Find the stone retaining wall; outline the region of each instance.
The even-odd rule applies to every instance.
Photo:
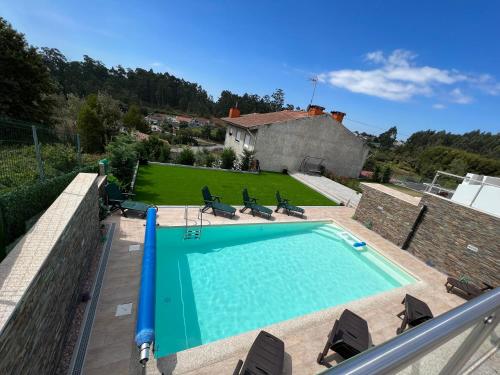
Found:
[[[427,193],[419,200],[387,187],[377,184],[367,184],[363,183],[363,195],[355,213],[355,219],[397,245],[402,246],[416,220],[421,207],[425,205],[427,209],[418,225],[408,248],[409,251],[420,259],[447,274],[459,277],[463,275],[468,277],[479,285],[483,281],[495,286],[500,286],[500,218],[460,204],[439,196]]]
[[[98,199],[98,190],[95,174],[80,173],[42,216],[31,230],[9,254],[0,265],[0,374],[54,374],[60,359],[67,332],[70,326],[80,296],[80,286],[94,251],[98,248],[99,238]]]
[[[438,269],[451,275],[458,276],[464,275],[470,278],[479,285],[483,281],[495,286],[500,286],[500,218],[460,204],[435,195],[425,194],[420,204],[427,206],[427,210],[410,244],[408,250],[419,258],[433,265]]]
[[[412,203],[407,202],[385,192],[378,188],[373,184],[362,184],[363,194],[355,213],[355,218],[366,226],[397,245],[401,247],[411,230],[412,226],[415,221],[419,211],[418,202]]]

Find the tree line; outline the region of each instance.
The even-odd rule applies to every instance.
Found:
[[[66,99],[73,95],[79,98],[85,98],[103,91],[119,102],[123,112],[132,104],[138,105],[143,112],[154,110],[171,110],[201,116],[225,116],[231,107],[237,104],[242,114],[254,112],[270,112],[295,107],[284,102],[284,92],[279,88],[270,95],[261,96],[247,93],[240,95],[224,90],[216,102],[199,84],[184,80],[166,72],[161,73],[140,68],[132,69],[120,66],[108,68],[100,61],[84,54],[82,61],[70,61],[56,48],[43,47],[38,49],[28,44],[23,34],[18,32],[4,19],[0,17],[0,113],[19,119],[45,123],[50,123],[51,117],[61,103],[58,95]]]
[[[461,134],[455,134],[443,131],[426,130],[413,133],[404,144],[396,146],[397,127],[392,127],[377,136],[365,133],[357,133],[365,138],[371,149],[370,155],[365,164],[365,169],[373,171],[382,166],[390,165],[401,172],[414,172],[426,179],[431,179],[437,170],[441,170],[463,176],[467,173],[474,173],[486,175],[500,176],[500,133],[481,132],[477,130]]]

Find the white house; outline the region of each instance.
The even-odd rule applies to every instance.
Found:
[[[340,112],[325,113],[323,107],[313,105],[309,107],[307,111],[297,111],[289,110],[261,114],[255,113],[241,116],[238,108],[231,108],[228,117],[222,118],[227,124],[225,147],[232,147],[240,157],[244,149],[255,150],[255,158],[259,160],[261,169],[271,171],[281,171],[285,169],[292,171],[300,170],[306,158],[321,164],[328,170],[339,176],[358,177],[368,153],[368,147],[363,140],[359,138],[342,124],[344,113]]]

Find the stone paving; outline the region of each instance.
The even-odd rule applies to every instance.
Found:
[[[231,374],[239,358],[244,359],[259,330],[249,332],[191,349],[157,360],[151,359],[145,369],[138,367],[138,355],[133,343],[142,253],[142,245],[140,251],[129,251],[129,246],[143,243],[145,220],[137,218],[124,218],[115,213],[106,220],[117,224],[113,241],[84,366],[84,374]],[[401,302],[405,294],[409,293],[427,302],[436,316],[464,302],[459,296],[446,293],[444,285],[447,276],[435,270],[352,219],[354,209],[346,207],[306,207],[307,220],[331,220],[347,229],[384,255],[414,275],[419,281],[413,284],[373,296],[269,326],[264,328],[279,337],[285,342],[286,357],[284,374],[314,374],[326,369],[316,364],[316,357],[323,347],[329,330],[345,307],[364,317],[368,322],[374,344],[379,344],[394,336],[401,322],[395,315],[402,310]],[[184,207],[160,207],[158,215],[159,226],[184,225]],[[204,215],[204,225],[223,224],[264,223],[268,220],[239,213],[234,220],[208,214]],[[131,315],[116,316],[117,305],[132,303]],[[300,221],[304,219],[280,214],[274,214],[274,222]],[[197,208],[189,209],[189,218],[197,220]],[[333,365],[339,358],[331,354],[328,358]]]
[[[313,175],[296,172],[291,174],[292,177],[315,190],[326,197],[339,203],[343,203],[345,206],[356,208],[361,198],[361,194],[348,187],[323,176]]]

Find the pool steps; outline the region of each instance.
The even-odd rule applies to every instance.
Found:
[[[402,275],[393,269],[390,265],[391,261],[374,251],[369,250],[366,246],[354,248],[353,243],[362,241],[350,233],[331,226],[325,226],[314,230],[316,232],[338,240],[339,237],[353,247],[358,253],[362,254],[362,257],[372,264],[376,265],[377,267],[393,279],[403,285],[410,284],[411,279]]]

